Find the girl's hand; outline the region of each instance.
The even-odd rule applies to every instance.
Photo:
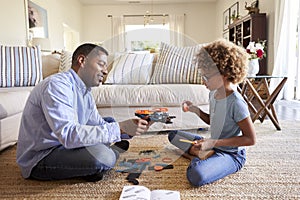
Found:
[[[192,102],[188,101],[184,101],[182,104],[182,109],[185,113],[186,112],[190,111],[190,107],[194,106],[193,105]]]
[[[203,139],[201,140],[196,140],[194,146],[196,147],[194,148],[198,148],[202,151],[206,151],[209,150],[213,148],[216,142],[216,140],[210,139]]]

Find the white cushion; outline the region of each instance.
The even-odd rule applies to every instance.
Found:
[[[204,85],[194,84],[160,84],[156,85],[101,85],[98,87],[92,87],[92,93],[96,103],[97,107],[137,106],[181,106],[181,104],[184,100],[188,100],[192,101],[194,105],[199,105],[208,104],[208,98],[209,91]]]
[[[9,92],[0,92],[0,119],[2,119],[15,114],[18,113],[22,112],[25,106],[25,104],[30,93],[30,91],[25,89],[21,91]]]
[[[203,45],[198,45],[187,47],[179,47],[167,44],[162,42],[161,45],[160,54],[157,62],[154,69],[153,75],[151,79],[150,83],[155,84],[201,84],[201,78],[200,73],[193,61],[196,54]]]
[[[145,84],[149,83],[152,71],[152,64],[154,56],[155,55],[148,53],[138,54],[132,53],[128,53],[130,54],[118,55],[116,56],[113,63],[113,66],[106,79],[105,83],[108,84]]]
[[[28,86],[34,86],[38,83],[43,79],[42,74],[42,70],[41,51],[39,46],[28,47],[22,46],[1,46],[0,49],[0,87]]]
[[[22,112],[19,113],[6,118],[0,120],[0,151],[12,145],[16,144],[18,137],[19,129],[22,113]]]
[[[42,64],[43,78],[45,78],[53,74],[57,73],[59,69],[61,56],[58,54],[51,54],[49,55],[43,55],[42,58]]]
[[[62,50],[61,58],[60,61],[59,70],[57,71],[62,72],[68,71],[71,67],[72,63],[72,53],[68,51]]]

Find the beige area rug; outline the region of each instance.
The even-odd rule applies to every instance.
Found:
[[[157,189],[163,189],[176,190],[180,191],[182,200],[197,199],[300,199],[300,126],[298,121],[281,121],[282,131],[277,131],[270,121],[265,121],[263,124],[255,123],[257,134],[257,144],[251,147],[247,147],[247,153],[248,159],[246,165],[240,172],[236,173],[214,183],[197,188],[190,186],[185,176],[185,172],[188,165],[189,161],[181,157],[176,156],[171,150],[171,146],[167,141],[167,136],[162,134],[137,137],[131,140],[131,146],[128,152],[122,155],[121,159],[139,156],[139,151],[144,150],[154,150],[162,156],[155,159],[166,157],[170,157],[175,168],[161,171],[144,171],[138,180],[140,184],[145,186],[152,190]],[[105,175],[104,180],[94,183],[88,183],[78,179],[70,180],[45,182],[32,180],[25,180],[20,176],[20,171],[15,162],[16,147],[14,146],[0,153],[0,199],[96,199],[115,200],[119,199],[120,194],[124,185],[131,185],[125,178],[128,175],[113,171]],[[117,165],[116,169],[123,168]]]

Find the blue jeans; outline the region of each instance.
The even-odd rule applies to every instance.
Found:
[[[57,147],[48,155],[39,162],[33,169],[31,173],[31,178],[42,180],[55,180],[71,178],[76,177],[82,177],[89,176],[101,173],[104,173],[114,167],[119,155],[118,151],[111,149],[109,145],[101,144],[97,144],[97,145],[72,149],[66,149],[61,145]],[[104,118],[104,120],[110,123],[115,121],[113,118],[109,117],[108,118]]]
[[[230,152],[225,152],[214,148],[215,153],[213,155],[205,160],[200,160],[202,159],[196,157],[192,159],[190,164],[187,169],[187,173],[186,175],[189,182],[194,186],[200,186],[214,182],[238,171],[244,166],[246,159],[246,153],[244,148],[242,148],[237,152],[232,153]],[[192,144],[180,142],[179,139],[198,140],[202,138],[201,136],[187,132],[183,131],[171,131],[168,136],[169,141],[174,145],[187,153]]]

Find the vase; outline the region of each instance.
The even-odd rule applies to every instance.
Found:
[[[251,77],[256,76],[256,75],[259,71],[259,59],[251,59],[250,61],[249,59],[248,70],[248,77]]]

